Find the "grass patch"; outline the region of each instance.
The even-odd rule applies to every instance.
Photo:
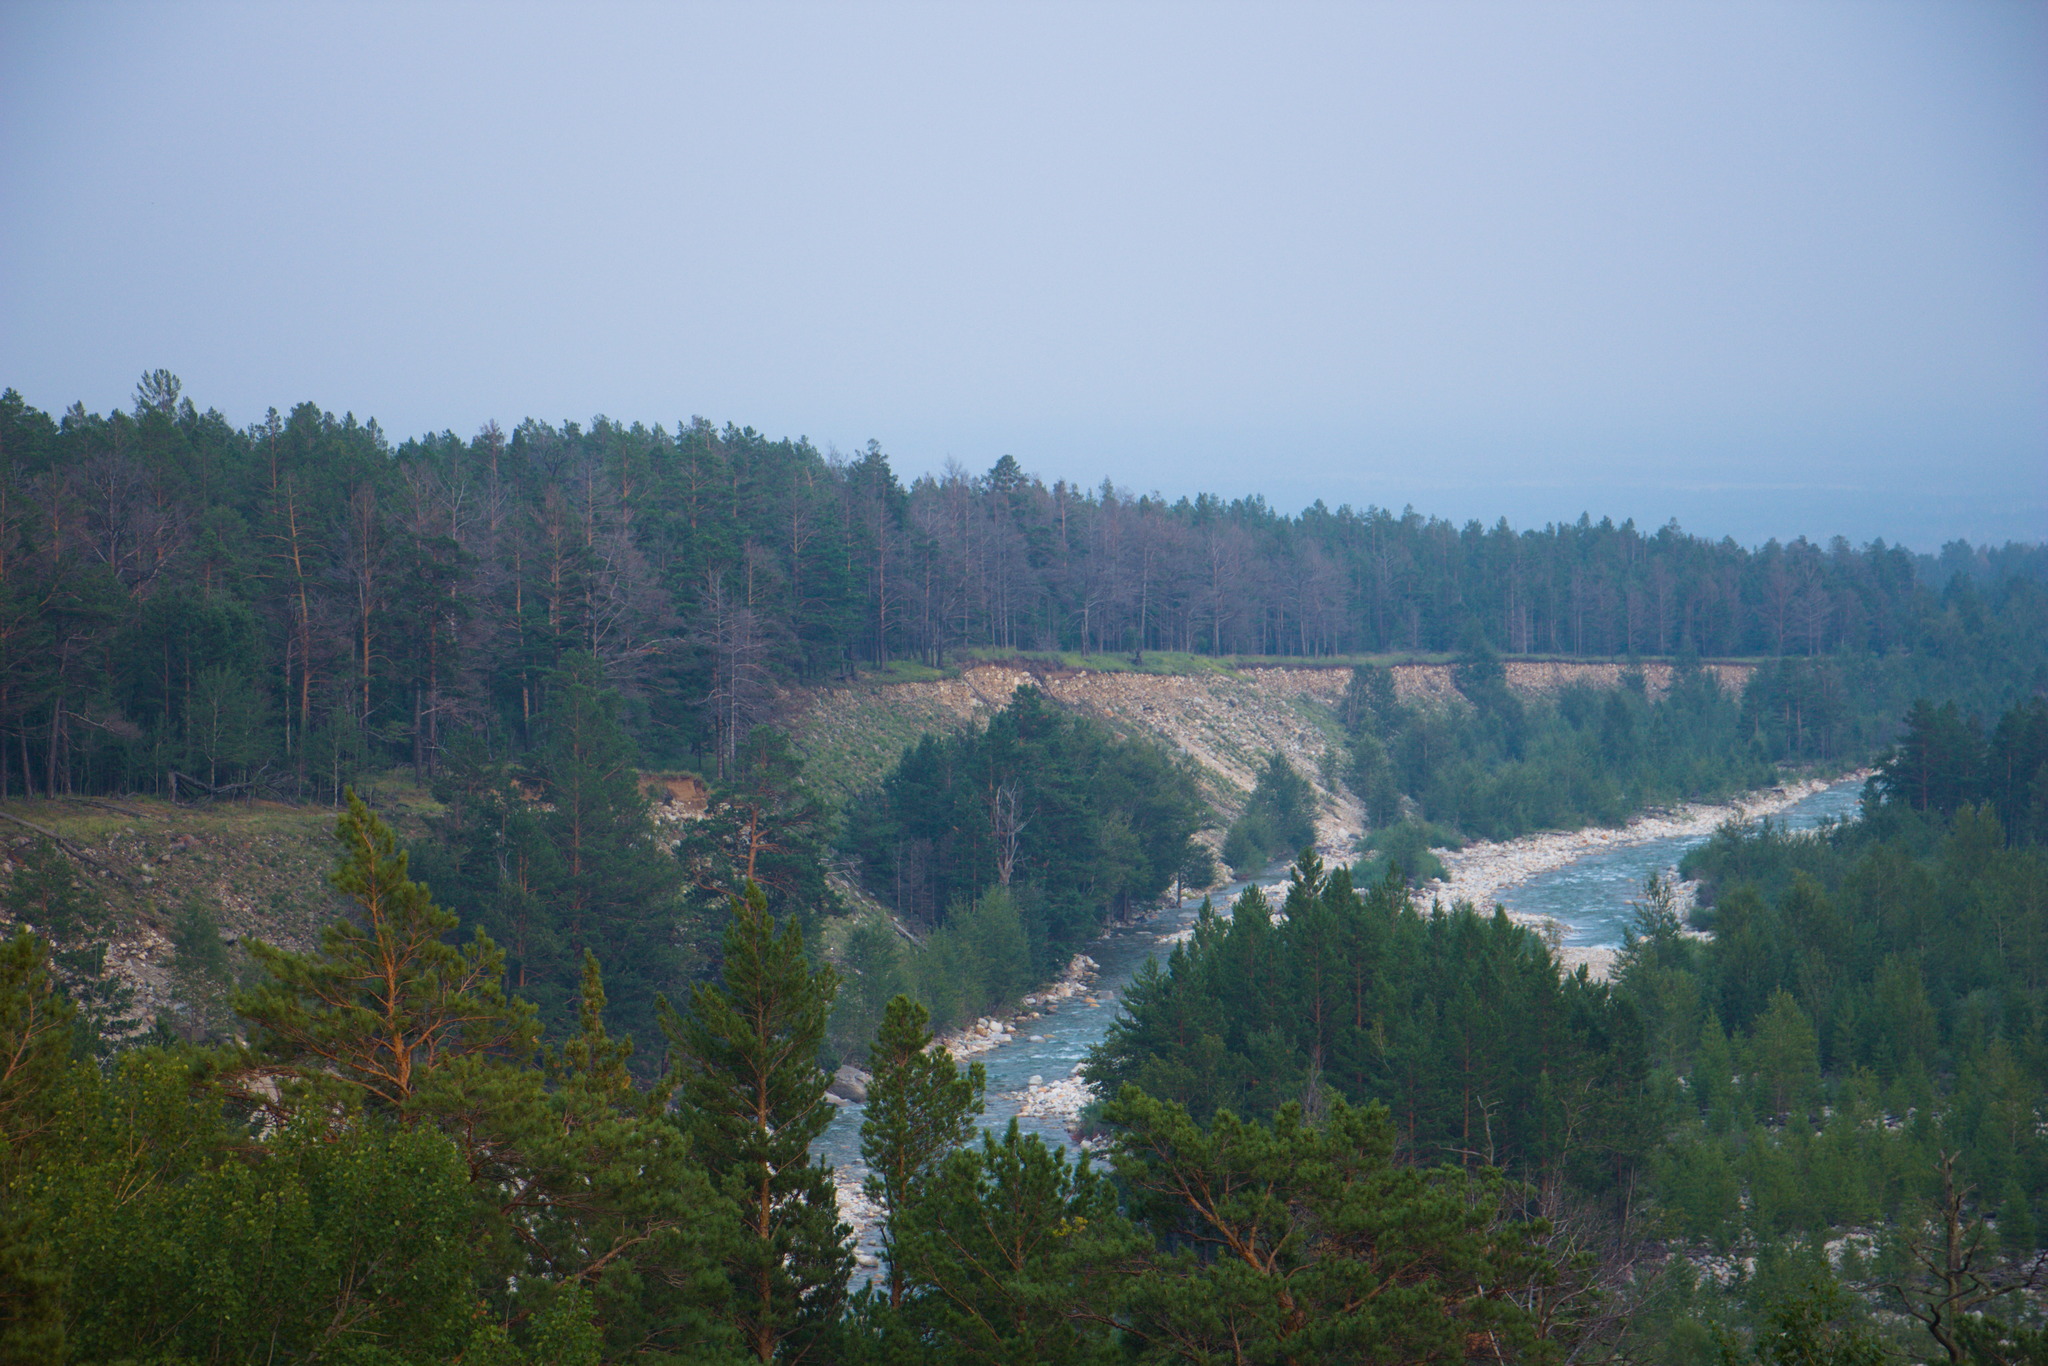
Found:
[[[166,931],[192,899],[222,908],[221,924],[232,933],[306,945],[333,913],[327,875],[333,864],[335,810],[321,803],[296,804],[265,800],[173,804],[160,797],[126,795],[117,797],[11,800],[0,810],[52,832],[95,856],[87,871],[117,921],[137,921]],[[404,840],[422,834],[424,818],[440,809],[405,767],[369,777],[361,787]],[[21,825],[0,821],[0,848],[24,847],[41,837]]]
[[[972,663],[1001,664],[1081,672],[1126,673],[1179,676],[1209,673],[1234,674],[1253,669],[1345,669],[1368,664],[1386,665],[1447,664],[1456,660],[1455,654],[1404,652],[1373,655],[1304,656],[1300,655],[1215,655],[1170,651],[1146,651],[1140,660],[1129,653],[1012,650],[993,647],[969,647],[955,652],[958,658]]]
[[[961,659],[984,664],[1006,664],[1020,667],[1079,672],[1128,673],[1155,675],[1180,675],[1229,671],[1229,664],[1214,657],[1177,652],[1147,651],[1140,660],[1127,653],[1087,653],[1072,651],[1023,651],[984,647],[976,647],[956,652]]]
[[[838,807],[880,779],[899,761],[904,751],[926,734],[947,734],[968,722],[938,698],[885,688],[854,688],[826,691],[815,698],[795,742],[804,759],[805,783],[825,800]]]
[[[893,660],[879,666],[865,666],[860,670],[859,681],[866,684],[885,685],[901,683],[934,681],[957,676],[959,670],[935,668],[913,660]]]
[[[1213,655],[1165,651],[1147,651],[1139,663],[1128,653],[1097,653],[1017,650],[983,646],[955,650],[956,658],[973,663],[1008,663],[1078,671],[1125,672],[1174,675],[1270,668],[1310,669],[1347,669],[1359,666],[1447,665],[1456,663],[1460,655],[1454,652],[1398,651],[1364,654],[1322,655]],[[1635,666],[1647,664],[1678,664],[1678,656],[1605,656],[1536,652],[1500,655],[1501,663],[1540,663]],[[1772,661],[1761,657],[1716,656],[1697,660],[1702,665],[1755,665]]]

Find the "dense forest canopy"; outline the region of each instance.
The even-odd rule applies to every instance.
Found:
[[[1888,659],[1887,715],[1922,693],[1992,711],[2011,699],[1968,693],[1974,679],[2024,676],[2048,635],[2048,549],[1950,545],[1935,559],[1880,542],[1770,543],[1758,548],[1590,518],[1524,530],[1317,503],[1290,517],[1253,498],[1230,501],[1043,483],[1006,456],[981,476],[955,470],[903,484],[876,443],[850,456],[711,422],[488,425],[468,439],[446,432],[393,444],[377,426],[302,404],[242,428],[184,398],[173,375],[146,375],[130,412],[47,414],[8,389],[0,409],[0,793],[261,785],[331,796],[352,771],[404,761],[430,772],[460,733],[523,748],[563,660],[585,653],[629,702],[626,722],[646,760],[727,772],[783,685],[908,658],[939,664],[961,648],[1305,656],[1488,648],[1510,653],[1799,657],[1855,670]]]
[[[1164,967],[1148,967],[1126,992],[1125,1009],[1090,1063],[1088,1077],[1111,1095],[1128,1082],[1205,1118],[1223,1110],[1262,1117],[1329,1087],[1355,1103],[1388,1104],[1405,1148],[1424,1159],[1502,1166],[1536,1178],[1570,1170],[1593,1191],[1626,1179],[1647,1148],[1645,1125],[1632,1109],[1645,1084],[1646,1065],[1636,1033],[1618,1014],[1610,987],[1560,973],[1539,937],[1500,916],[1483,917],[1466,908],[1438,915],[1414,905],[1401,882],[1386,879],[1360,890],[1342,868],[1327,876],[1318,862],[1303,860],[1279,908],[1253,888],[1224,916],[1204,910],[1190,942],[1176,948]]]
[[[1139,982],[1088,1072],[1113,1092],[1095,1114],[1108,1172],[1018,1130],[974,1134],[987,1080],[934,1045],[925,1008],[900,994],[882,1005],[861,1142],[884,1253],[875,1284],[859,1290],[830,1172],[808,1154],[829,1116],[821,1058],[839,980],[752,884],[728,904],[718,975],[665,1005],[643,1046],[617,1038],[601,964],[586,956],[569,997],[575,1023],[550,1046],[491,934],[471,931],[414,879],[393,832],[353,796],[338,823],[334,888],[351,910],[310,954],[253,946],[262,969],[232,997],[242,1031],[209,1044],[110,1038],[105,1002],[70,988],[104,909],[54,846],[42,846],[9,884],[9,910],[23,926],[0,957],[0,1357],[9,1360],[464,1362],[561,1366],[620,1361],[845,1363],[1485,1361],[1871,1366],[1901,1359],[2030,1366],[2048,1349],[2040,1291],[2048,1274],[2048,901],[2048,707],[2033,699],[1984,730],[1921,706],[1869,786],[1864,820],[1801,835],[1727,827],[1686,863],[1702,892],[1691,912],[1653,878],[1611,983],[1559,971],[1543,938],[1497,914],[1418,907],[1398,876],[1363,885],[1304,856],[1277,916],[1255,890]],[[1016,912],[1000,884],[955,918]],[[603,714],[603,698],[571,679],[559,692]]]
[[[812,1363],[1217,1362],[1250,1342],[1264,1361],[1545,1361],[1580,1333],[1566,1305],[1548,1303],[1553,1258],[1495,1178],[1398,1162],[1386,1111],[1334,1103],[1312,1122],[1290,1113],[1271,1131],[1224,1118],[1204,1127],[1179,1107],[1127,1090],[1112,1112],[1131,1137],[1110,1156],[1117,1179],[1016,1127],[970,1142],[986,1079],[933,1046],[921,1008],[898,996],[868,1057],[876,1082],[861,1136],[886,1239],[887,1276],[859,1291],[830,1172],[807,1151],[831,1115],[817,1054],[836,981],[752,892],[733,905],[718,978],[661,1019],[669,1049],[651,1086],[633,1085],[630,1048],[608,1033],[604,978],[592,959],[577,985],[578,1027],[557,1049],[537,1049],[534,1010],[503,990],[503,959],[487,934],[451,948],[455,920],[410,879],[390,831],[351,796],[335,880],[363,920],[335,925],[315,955],[264,950],[269,980],[236,998],[248,1038],[203,1049],[154,1041],[102,1067],[72,1056],[85,1027],[52,983],[46,945],[23,931],[0,954],[0,1337],[0,1358],[12,1362],[349,1362],[356,1366]],[[1257,1260],[1195,1254],[1224,1241],[1258,1250]]]
[[[2041,1361],[2042,1290],[2048,1285],[2048,926],[2048,704],[2035,697],[1982,729],[1921,703],[1867,790],[1864,819],[1802,835],[1729,825],[1684,862],[1701,891],[1688,915],[1671,884],[1651,879],[1610,983],[1560,972],[1540,936],[1498,914],[1417,905],[1398,876],[1357,887],[1350,872],[1301,863],[1277,919],[1255,889],[1226,918],[1205,910],[1190,941],[1135,983],[1088,1073],[1106,1088],[1132,1084],[1195,1115],[1278,1116],[1329,1091],[1353,1104],[1383,1104],[1412,1159],[1501,1168],[1526,1180],[1555,1219],[1590,1218],[1597,1273],[1634,1318],[1632,1360],[1726,1362],[1727,1345],[1753,1329],[1763,1361],[1887,1361],[1886,1339],[1909,1352],[1982,1363]],[[1799,1297],[1869,1354],[1766,1355],[1772,1316]],[[1701,1271],[1732,1250],[1747,1261],[1727,1294]],[[1653,1244],[1682,1256],[1637,1263]]]
[[[1021,688],[984,730],[967,729],[945,737],[926,736],[847,816],[846,846],[859,857],[872,892],[914,925],[935,926],[957,905],[997,887],[1017,889],[1038,910],[1034,940],[1069,951],[1099,928],[1101,915],[1149,903],[1169,887],[1189,856],[1189,839],[1207,820],[1190,764],[1145,741],[1120,739],[1098,722],[1058,710],[1037,688]]]

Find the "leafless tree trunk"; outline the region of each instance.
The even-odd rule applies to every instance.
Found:
[[[1994,1267],[1983,1222],[1964,1213],[1971,1188],[1957,1181],[1954,1170],[1957,1153],[1942,1151],[1938,1159],[1942,1190],[1932,1217],[1905,1237],[1905,1250],[1919,1272],[1913,1284],[1893,1283],[1887,1287],[1898,1297],[1906,1313],[1921,1323],[1953,1363],[1967,1360],[1966,1350],[1956,1331],[1962,1319],[1995,1300],[2040,1286],[2048,1259],[2048,1252],[2035,1251],[2031,1263],[2002,1272]]]
[[[1030,821],[1021,815],[1019,797],[1015,784],[1005,783],[996,788],[991,805],[992,825],[999,883],[1004,887],[1010,886],[1019,850],[1021,834]]]
[[[713,719],[718,773],[722,779],[732,773],[740,742],[752,728],[772,715],[773,683],[768,666],[768,650],[760,617],[729,584],[723,570],[708,571],[700,596],[700,620],[692,641],[709,653],[712,664],[712,688],[705,701]]]

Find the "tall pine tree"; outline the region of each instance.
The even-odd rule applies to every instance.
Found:
[[[817,1061],[838,979],[830,967],[812,967],[795,924],[778,933],[761,888],[751,883],[732,904],[732,920],[723,938],[724,968],[719,983],[694,987],[688,1015],[663,1014],[697,1156],[739,1211],[740,1232],[726,1261],[733,1294],[725,1310],[750,1355],[761,1361],[812,1362],[824,1360],[844,1299],[852,1264],[846,1229],[839,1221],[831,1169],[810,1159],[810,1146],[829,1124],[828,1079]]]
[[[585,952],[605,963],[611,1019],[622,1033],[644,1044],[657,1037],[655,998],[686,980],[680,942],[684,870],[658,837],[639,786],[635,746],[621,725],[618,694],[604,684],[596,660],[571,654],[554,676],[539,723],[540,741],[522,765],[491,759],[474,744],[453,747],[434,786],[447,811],[420,866],[449,902],[505,946],[513,989],[537,1004],[548,1033],[563,1037],[577,1028],[577,997]],[[637,1056],[651,1063],[658,1051],[644,1046]]]
[[[0,1364],[61,1359],[65,1339],[61,1304],[66,1269],[54,1263],[46,1241],[14,1191],[45,1150],[71,1073],[74,1009],[60,991],[50,968],[47,944],[24,929],[0,946]]]
[[[1394,1127],[1384,1106],[1352,1107],[1332,1096],[1323,1122],[1309,1122],[1297,1103],[1280,1107],[1270,1127],[1220,1112],[1210,1126],[1198,1125],[1182,1108],[1128,1087],[1103,1112],[1118,1129],[1112,1160],[1132,1214],[1159,1241],[1125,1298],[1121,1324],[1158,1359],[1191,1362],[1252,1361],[1280,1363],[1545,1359],[1538,1324],[1524,1304],[1550,1272],[1530,1241],[1543,1227],[1506,1218],[1498,1175],[1396,1164]]]
[[[933,1045],[927,1008],[900,994],[889,1002],[877,1037],[870,1050],[871,1080],[861,1132],[861,1155],[871,1171],[863,1191],[883,1209],[883,1244],[889,1263],[890,1306],[901,1307],[907,1278],[899,1254],[902,1217],[941,1158],[972,1135],[974,1117],[982,1112],[986,1075],[983,1063],[973,1062],[963,1074],[946,1048]]]
[[[1035,1134],[1022,1134],[1014,1118],[1001,1136],[985,1132],[979,1144],[955,1149],[944,1157],[902,1222],[902,1253],[912,1290],[902,1314],[914,1337],[938,1348],[932,1359],[950,1366],[1029,1366],[1036,1363],[1108,1363],[1120,1357],[1109,1326],[1126,1273],[1144,1251],[1144,1241],[1117,1212],[1117,1192],[1106,1176]]]
[[[604,685],[595,659],[572,655],[558,675],[534,772],[547,803],[539,819],[555,855],[556,883],[540,893],[559,921],[560,960],[546,965],[543,1007],[567,1022],[586,949],[610,966],[611,1014],[634,1037],[653,1038],[654,996],[682,979],[675,934],[680,907],[681,872],[674,858],[660,846],[648,818],[648,801],[639,788],[634,745],[620,725],[618,695]]]
[[[504,995],[504,956],[481,928],[464,948],[443,942],[457,926],[457,916],[433,903],[428,887],[412,879],[391,828],[350,791],[334,835],[343,852],[331,883],[356,906],[354,914],[327,927],[318,954],[297,954],[255,941],[249,947],[270,980],[236,998],[235,1009],[256,1027],[255,1049],[262,1066],[285,1064],[309,1084],[346,1086],[372,1105],[405,1113],[438,1071],[461,1058],[491,1057],[520,1062],[532,1056],[537,1040],[532,1007]]]

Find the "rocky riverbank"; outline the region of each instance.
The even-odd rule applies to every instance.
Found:
[[[938,1036],[936,1040],[959,1062],[1014,1044],[1044,1041],[1031,1031],[1031,1023],[1071,1002],[1078,1009],[1113,1009],[1117,993],[1095,986],[1101,970],[1096,960],[1085,954],[1075,954],[1056,981],[1020,999],[1018,1012],[1006,1017],[983,1017],[964,1027]],[[878,1209],[861,1188],[867,1170],[856,1160],[842,1163],[833,1172],[840,1216],[855,1232],[857,1262],[863,1277],[877,1266],[880,1253]],[[1023,1090],[1003,1093],[1019,1097],[1018,1115],[1058,1117],[1070,1122],[1094,1096],[1077,1076],[1062,1078],[1047,1086],[1042,1077],[1032,1076]],[[836,1105],[864,1104],[871,1077],[851,1067],[841,1067],[826,1098]]]
[[[1082,1111],[1097,1098],[1094,1087],[1077,1075],[1084,1064],[1075,1064],[1074,1074],[1048,1082],[1034,1079],[1027,1087],[1020,1101],[1018,1112],[1020,1116],[1031,1116],[1057,1119],[1070,1126],[1077,1121]]]
[[[1664,839],[1707,836],[1726,821],[1752,821],[1779,813],[1819,791],[1843,781],[1866,779],[1871,769],[1829,778],[1804,780],[1746,793],[1723,804],[1694,803],[1643,813],[1620,828],[1590,827],[1574,831],[1541,833],[1498,842],[1476,841],[1459,850],[1438,852],[1451,877],[1427,882],[1415,891],[1419,905],[1468,903],[1489,910],[1502,892],[1525,881],[1565,867],[1589,855]],[[1563,928],[1552,918],[1508,910],[1509,916],[1542,932],[1567,972],[1586,965],[1596,978],[1606,976],[1618,952],[1612,947],[1563,944]],[[1192,925],[1158,936],[1161,944],[1184,943],[1193,933]],[[1674,885],[1681,913],[1690,906],[1694,888],[1689,882]],[[1261,882],[1275,907],[1285,893],[1285,880]],[[1327,861],[1342,861],[1343,853],[1333,847],[1322,849]],[[1219,906],[1227,914],[1234,897]]]
[[[1644,813],[1618,829],[1591,827],[1575,831],[1536,834],[1502,842],[1476,841],[1459,850],[1439,854],[1450,875],[1449,880],[1434,880],[1418,888],[1418,899],[1453,905],[1463,901],[1484,909],[1493,905],[1500,892],[1527,879],[1565,866],[1590,853],[1662,839],[1708,835],[1727,821],[1751,821],[1777,813],[1845,778],[1867,778],[1869,770],[1833,778],[1804,780],[1749,793],[1721,804],[1692,804]]]
[[[937,1040],[959,1061],[1008,1044],[1027,1040],[1032,1037],[1028,1028],[1019,1027],[1040,1018],[1044,1010],[1069,1000],[1081,1000],[1086,1007],[1095,1008],[1114,993],[1097,993],[1089,985],[1099,974],[1099,965],[1086,954],[1075,954],[1057,981],[1020,999],[1021,1011],[1008,1018],[984,1017],[965,1027],[939,1036]]]
[[[1546,833],[1498,843],[1482,842],[1442,855],[1453,876],[1420,888],[1423,902],[1490,904],[1504,890],[1537,875],[1562,868],[1587,855],[1660,839],[1705,836],[1728,820],[1749,821],[1776,814],[1841,779],[1801,781],[1746,794],[1723,804],[1693,804],[1644,814],[1621,828]],[[987,1017],[939,1039],[956,1058],[965,1060],[1013,1044],[1041,1042],[1030,1023],[1059,1007],[1115,1011],[1117,993],[1098,988],[1099,965],[1085,955],[1075,955],[1057,982],[1021,999],[1021,1011],[1007,1018]],[[1096,1096],[1076,1064],[1067,1076],[1030,1076],[1021,1090],[1005,1089],[1020,1117],[1055,1121],[1070,1130]],[[842,1168],[839,1174],[842,1216],[860,1232],[862,1266],[874,1266],[874,1212],[858,1194],[858,1171]],[[1562,927],[1538,916],[1517,917],[1543,930],[1567,970],[1586,963],[1598,977],[1606,974],[1616,951],[1609,947],[1562,946]],[[1155,936],[1162,945],[1184,939],[1191,930],[1184,927]],[[1277,902],[1286,887],[1282,879],[1268,897]],[[1332,860],[1344,857],[1340,849],[1327,850]],[[1681,903],[1691,888],[1680,884]]]

